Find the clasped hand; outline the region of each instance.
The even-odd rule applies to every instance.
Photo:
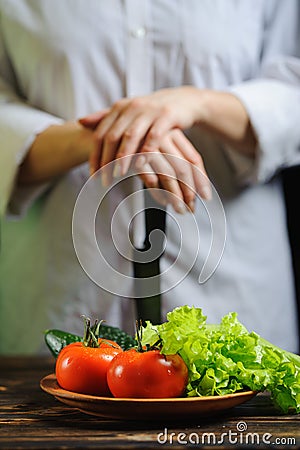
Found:
[[[194,125],[202,115],[201,104],[195,97],[193,87],[182,87],[161,90],[147,96],[121,99],[109,108],[80,119],[82,126],[94,129],[95,148],[90,157],[90,168],[92,174],[109,163],[115,161],[113,176],[124,176],[128,171],[131,161],[130,156],[138,154],[135,163],[141,178],[147,188],[160,188],[165,195],[159,194],[157,200],[161,203],[171,203],[176,212],[182,213],[187,210],[194,211],[194,204],[196,193],[206,200],[211,198],[211,189],[201,156],[182,131]],[[102,178],[104,184],[109,184],[108,173],[104,171]]]

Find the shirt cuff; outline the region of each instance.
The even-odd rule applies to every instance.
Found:
[[[65,123],[62,119],[56,117],[28,106],[22,103],[14,103],[10,104],[6,104],[0,112],[0,132],[3,145],[0,157],[0,166],[4,168],[3,174],[0,178],[0,215],[6,214],[16,216],[24,215],[33,202],[46,190],[49,184],[44,182],[30,186],[17,186],[16,181],[19,168],[37,135],[43,131],[51,125]]]
[[[242,102],[248,113],[253,129],[258,141],[256,156],[254,160],[244,157],[233,150],[226,149],[233,164],[245,183],[262,183],[266,182],[274,176],[280,169],[300,163],[300,153],[299,149],[300,141],[300,92],[299,88],[274,80],[259,79],[259,80],[250,81],[230,88],[229,91],[237,97]]]

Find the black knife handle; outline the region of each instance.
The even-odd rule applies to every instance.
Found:
[[[145,211],[145,237],[143,249],[136,249],[139,253],[139,258],[134,258],[134,276],[138,278],[155,277],[153,281],[156,285],[154,288],[158,294],[150,297],[144,296],[143,292],[136,292],[137,297],[135,302],[137,319],[143,321],[150,320],[153,324],[157,324],[161,323],[161,305],[160,282],[160,258],[163,252],[164,242],[164,238],[166,227],[166,212],[164,207],[163,207],[155,201],[147,189],[144,189]],[[152,244],[155,248],[155,253],[158,257],[152,261],[142,260],[142,251],[147,252]],[[162,233],[155,234],[155,241],[153,242],[154,237],[151,238],[151,244],[149,239],[150,233],[155,230],[160,230]]]

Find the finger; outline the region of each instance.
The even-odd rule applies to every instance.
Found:
[[[196,190],[194,180],[194,176],[192,168],[192,164],[183,157],[180,151],[174,142],[172,138],[173,132],[169,132],[169,133],[163,140],[160,145],[159,149],[175,172],[176,178],[181,190],[183,199],[186,204],[193,213],[194,209],[194,206],[196,194]],[[153,153],[143,152],[144,155],[151,154]],[[156,155],[154,152],[154,156]]]
[[[95,144],[95,148],[93,152],[91,154],[89,159],[90,167],[90,171],[91,173],[95,173],[96,171],[102,167],[101,164],[102,155],[103,151],[103,137],[101,136],[105,135],[106,128],[108,128],[110,123],[113,119],[110,114],[104,118],[102,122],[98,125],[95,131],[93,136]]]
[[[172,139],[172,135],[169,135],[163,142],[160,148],[160,151],[163,152],[170,165],[172,166],[174,170],[181,189],[184,201],[189,207],[192,212],[194,211],[194,206],[196,191],[194,180],[194,176],[192,168],[192,164],[184,158]]]
[[[125,156],[136,153],[138,150],[140,143],[149,127],[152,120],[150,113],[144,115],[144,113],[139,106],[140,104],[138,99],[131,101],[127,98],[126,101],[118,102],[118,103],[115,109],[118,111],[118,115],[113,122],[110,122],[110,126],[103,137],[103,143],[101,163],[102,166],[110,162],[115,158],[119,159]],[[130,159],[124,158],[125,159],[120,161],[120,165],[116,165],[116,170],[123,176],[126,172],[130,164]],[[126,149],[123,148],[126,143]],[[124,164],[124,171],[122,165]]]
[[[106,161],[102,162],[104,142],[104,138],[106,134],[117,118],[119,113],[117,108],[115,107],[109,110],[109,111],[96,128],[94,132],[95,149],[92,153],[90,159],[90,165],[91,169],[95,172],[106,164]],[[108,184],[112,180],[106,180]]]
[[[82,125],[87,128],[95,129],[96,127],[99,123],[105,116],[109,111],[109,109],[108,108],[103,110],[92,113],[86,116],[79,119],[78,118],[78,122]]]
[[[168,203],[170,203],[176,212],[182,214],[186,212],[182,191],[179,183],[176,177],[176,173],[165,157],[161,153],[157,152],[154,154],[152,153],[150,159],[147,158],[148,161],[155,173],[157,174],[161,188],[164,189],[167,199]],[[149,157],[150,154],[146,156]]]
[[[108,187],[112,178],[112,171],[113,169],[111,165],[107,165],[101,168],[101,170],[95,170],[94,162],[93,161],[93,156],[95,155],[91,155],[89,159],[90,172],[90,176],[94,176],[96,172],[97,177],[99,174],[101,177],[100,179],[103,187]]]
[[[194,212],[195,203],[196,191],[193,172],[191,168],[190,163],[185,160],[179,156],[175,158],[166,155],[166,157],[172,165],[175,171],[178,182],[181,189],[184,201],[191,211]]]
[[[138,174],[148,188],[152,188],[159,189],[159,180],[157,175],[154,171],[150,164],[147,161],[145,156],[139,154],[135,162],[135,166]]]
[[[100,166],[104,167],[108,165],[114,160],[114,168],[112,173],[112,177],[107,180],[108,185],[111,182],[112,178],[117,178],[126,174],[130,164],[130,160],[125,157],[117,156],[119,145],[120,147],[121,138],[119,137],[119,133],[117,134],[114,132],[108,131],[108,133],[105,137],[102,144],[101,159]],[[119,130],[120,134],[122,133],[122,130]],[[126,163],[126,170],[123,169],[125,166]]]
[[[101,160],[102,146],[102,142],[98,140],[99,139],[94,137],[95,147],[93,151],[90,155],[89,159],[90,171],[91,175],[98,171],[99,170],[101,166],[100,167]]]
[[[173,116],[171,112],[166,106],[164,109],[163,115],[159,116],[153,123],[149,129],[147,134],[145,137],[145,141],[143,145],[142,151],[146,151],[151,152],[156,150],[162,140],[164,135],[166,134],[176,126],[174,122]]]
[[[134,155],[139,151],[141,147],[148,130],[151,124],[152,120],[151,116],[138,115],[135,119],[126,130],[123,135],[121,141],[120,146],[117,152],[116,158],[120,160],[120,171],[122,175],[126,174],[129,168],[131,161],[130,156]]]
[[[135,161],[135,165],[137,173],[143,182],[146,187],[148,188],[151,195],[157,202],[163,206],[167,206],[167,200],[166,196],[160,186],[158,177],[153,170],[151,166],[147,161],[145,156],[139,154]]]
[[[205,170],[199,168],[198,166],[194,165],[193,168],[194,177],[196,190],[198,192],[202,199],[207,201],[211,200],[212,196],[212,187],[211,182]]]
[[[117,102],[110,108],[108,110],[104,110],[107,111],[98,124],[95,130],[95,139],[100,141],[102,140],[104,136],[112,126],[113,124],[126,106],[128,102],[128,99],[122,99]],[[95,118],[97,117],[97,113],[95,113]]]
[[[98,165],[99,161],[98,152],[98,146],[90,156],[89,160],[90,172],[90,176],[93,176],[99,169],[99,173],[101,176],[101,182],[103,186],[104,187],[108,187],[112,179],[112,173],[113,167],[110,165],[103,166],[100,171]]]
[[[172,133],[172,137],[174,142],[182,154],[192,165],[194,184],[196,190],[199,194],[204,200],[210,200],[212,196],[212,192],[211,183],[208,176],[204,166],[203,160],[201,156],[192,144],[180,130],[175,130]]]
[[[147,186],[146,181],[145,184],[146,186],[149,190],[150,194],[156,202],[160,204],[161,206],[166,207],[168,203],[168,198],[164,190],[162,189],[152,189]]]

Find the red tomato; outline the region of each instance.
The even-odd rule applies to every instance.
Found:
[[[94,348],[85,346],[80,342],[70,344],[63,348],[59,354],[56,363],[56,376],[58,384],[63,388],[67,390],[79,393],[103,396],[111,396],[107,383],[107,370],[113,358],[118,354],[124,350],[116,343],[112,341],[99,339],[99,347]]]
[[[109,367],[107,373],[107,380],[109,388],[114,397],[122,398],[164,398],[179,397],[183,395],[188,381],[188,370],[182,358],[178,355],[162,355],[159,350],[153,350],[140,352],[135,349],[130,349],[119,354],[114,358]]]

